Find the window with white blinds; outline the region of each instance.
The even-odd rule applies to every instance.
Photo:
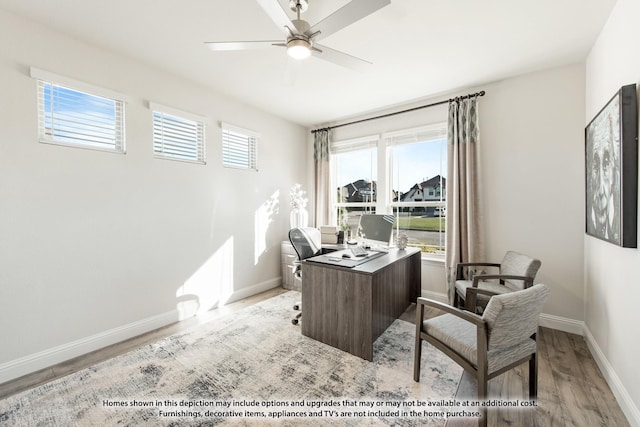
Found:
[[[79,82],[76,86],[72,80],[63,77],[59,79],[55,75],[32,68],[31,75],[38,79],[38,110],[39,138],[40,142],[123,153],[125,152],[124,120],[124,101],[117,98],[117,94],[107,90],[103,90],[108,96],[102,96],[94,92],[89,93],[93,87]],[[89,91],[82,90],[89,86]]]
[[[180,160],[205,164],[205,127],[204,118],[197,117],[188,113],[178,112],[168,107],[163,107],[158,104],[150,103],[150,107],[153,111],[153,144],[154,156],[174,160]]]
[[[244,129],[224,123],[222,123],[222,139],[223,165],[227,167],[231,167],[257,171],[257,146],[260,135],[252,131]]]

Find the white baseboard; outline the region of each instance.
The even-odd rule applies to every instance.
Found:
[[[105,347],[151,331],[173,323],[179,321],[179,313],[176,309],[169,312],[144,319],[61,345],[32,354],[4,363],[0,364],[0,384],[72,359]],[[234,292],[226,302],[233,302],[279,286],[281,282],[281,276]]]
[[[0,365],[0,384],[71,359],[159,328],[178,321],[178,310],[173,310],[169,312],[144,319],[61,345],[10,361]]]
[[[628,421],[632,427],[640,427],[640,409],[636,405],[603,352],[598,345],[590,330],[585,325],[584,330],[584,335],[589,349],[601,371],[607,383],[611,389]]]
[[[229,298],[225,303],[230,303],[241,299],[246,298],[265,291],[281,286],[282,282],[282,277],[278,276],[278,277],[257,284],[249,287],[238,290],[233,292]]]
[[[553,315],[546,314],[542,313],[539,319],[539,324],[540,326],[562,331],[565,332],[579,335],[583,335],[585,325],[583,321],[576,320]]]

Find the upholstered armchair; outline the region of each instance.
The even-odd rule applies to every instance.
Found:
[[[462,307],[472,312],[483,311],[492,296],[521,290],[532,286],[536,275],[541,265],[541,261],[514,251],[508,251],[500,263],[475,262],[461,263],[457,264],[454,298],[454,307]],[[487,272],[488,269],[498,270],[497,274]]]
[[[490,299],[482,316],[425,298],[417,298],[417,309],[414,362],[414,381],[419,382],[422,341],[426,341],[444,353],[477,379],[477,392],[478,400],[483,400],[487,398],[489,380],[526,362],[529,362],[529,399],[537,399],[537,347],[536,338],[539,317],[543,304],[550,292],[544,284],[538,284],[526,289],[495,296]],[[442,310],[445,314],[425,320],[424,315],[426,305]],[[480,426],[486,426],[486,408],[480,420]]]

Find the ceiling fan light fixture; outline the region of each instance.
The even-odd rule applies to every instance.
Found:
[[[308,58],[311,54],[311,43],[307,40],[295,38],[287,42],[287,54],[291,57],[295,59],[303,59]]]

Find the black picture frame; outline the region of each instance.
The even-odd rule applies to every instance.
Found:
[[[585,228],[586,234],[625,248],[637,248],[638,157],[638,112],[636,84],[622,86],[617,92],[585,128]]]

